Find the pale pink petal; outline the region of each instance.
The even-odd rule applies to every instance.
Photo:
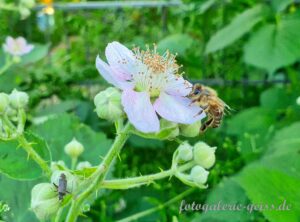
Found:
[[[186,80],[184,80],[184,78],[180,76],[175,76],[173,75],[172,77],[168,79],[167,86],[166,84],[165,91],[169,94],[179,96],[186,96],[191,92],[192,88],[192,84],[190,83]]]
[[[124,81],[125,80],[120,79],[115,75],[114,74],[109,65],[102,60],[101,60],[99,56],[97,56],[96,61],[96,67],[104,79],[111,84],[121,89],[132,88],[134,88],[133,87],[132,83]]]
[[[8,48],[12,48],[14,46],[15,42],[15,41],[12,37],[8,36],[6,39],[6,44]]]
[[[18,44],[18,46],[22,49],[27,45],[27,41],[22,37],[19,37],[15,39],[16,44]]]
[[[23,54],[26,54],[32,51],[34,47],[35,46],[31,44],[27,44],[24,48],[23,50]]]
[[[132,76],[131,76],[135,69],[134,70],[135,64],[135,60],[133,52],[118,42],[113,42],[108,44],[105,50],[105,54],[109,65],[113,67],[115,71],[117,71],[119,75],[122,75],[124,79],[128,80],[132,79]]]
[[[129,120],[135,127],[137,129],[141,131],[146,133],[159,131],[160,125],[158,117],[156,114],[152,104],[151,103],[149,94],[145,92],[136,92],[130,89],[128,89],[123,91],[122,96],[122,104]]]
[[[173,122],[187,124],[191,124],[198,120],[199,120],[205,117],[205,115],[204,110],[201,114],[202,109],[198,106],[191,104],[191,100],[185,97],[179,96],[168,95],[168,94],[162,92],[159,97],[155,102],[154,104],[154,108],[159,115],[161,116],[165,119]]]

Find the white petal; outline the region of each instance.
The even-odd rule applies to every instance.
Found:
[[[111,84],[121,89],[132,88],[132,83],[127,82],[118,78],[111,69],[109,65],[102,60],[101,60],[99,56],[97,56],[96,61],[96,67],[104,79]]]
[[[159,131],[160,126],[158,117],[156,114],[152,104],[151,103],[149,94],[145,92],[136,92],[130,89],[126,90],[124,90],[122,94],[122,104],[129,120],[135,127],[137,129],[141,131],[146,133]]]
[[[163,92],[162,92],[159,97],[155,102],[154,104],[154,108],[160,116],[164,117],[163,118],[173,122],[187,124],[191,124],[205,117],[206,116],[203,110],[201,113],[201,108],[193,104],[191,104],[191,100],[185,97],[169,95]]]
[[[192,88],[192,84],[185,80],[184,79],[183,77],[177,77],[173,75],[172,78],[173,79],[168,79],[168,82],[165,88],[165,91],[169,94],[171,95],[186,96],[191,92]]]
[[[109,64],[117,71],[122,75],[123,75],[126,80],[128,80],[132,79],[131,75],[133,74],[135,65],[135,60],[133,52],[118,42],[112,42],[107,45],[105,52],[106,57]]]

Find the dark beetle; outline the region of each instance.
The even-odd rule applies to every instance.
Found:
[[[59,181],[58,187],[55,183],[54,186],[57,188],[59,200],[62,201],[64,197],[67,193],[70,193],[67,190],[67,180],[65,174],[62,173],[60,176]]]

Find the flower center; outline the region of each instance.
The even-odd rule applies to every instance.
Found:
[[[176,62],[175,55],[170,54],[168,51],[161,55],[158,54],[156,46],[151,50],[148,46],[146,51],[137,48],[133,49],[134,53],[137,63],[137,73],[134,75],[133,80],[135,83],[135,90],[140,91],[146,91],[150,93],[151,98],[155,98],[159,96],[161,91],[165,88],[171,78],[172,79],[176,75],[177,75],[179,67]]]

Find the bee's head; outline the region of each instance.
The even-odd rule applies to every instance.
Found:
[[[203,91],[202,86],[203,85],[198,84],[194,84],[191,92],[189,95],[189,97],[193,99],[194,98],[198,97],[202,92]]]

